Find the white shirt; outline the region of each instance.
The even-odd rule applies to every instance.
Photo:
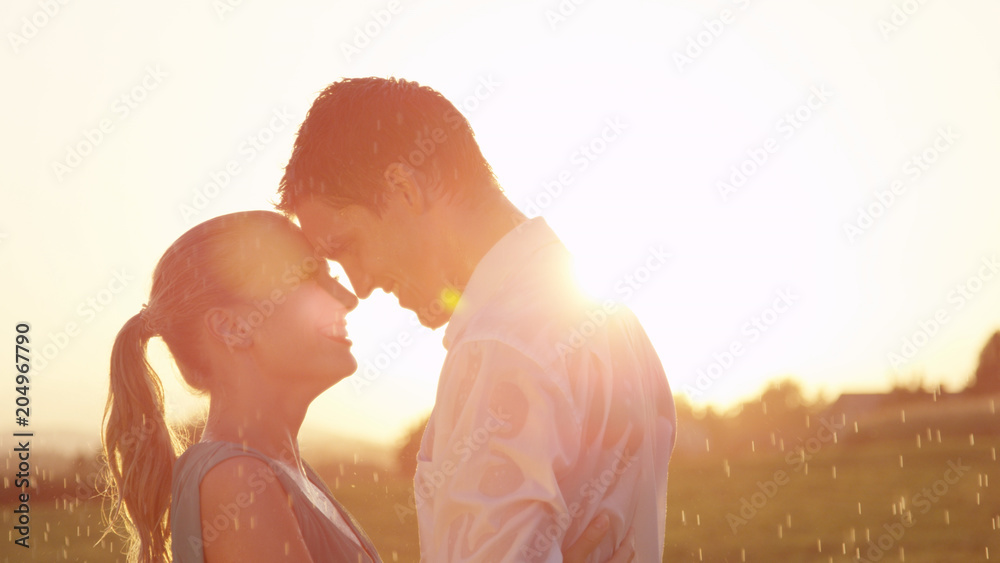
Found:
[[[589,561],[606,561],[632,526],[636,533],[636,562],[661,562],[664,539],[668,462],[674,444],[676,423],[673,400],[662,366],[649,340],[633,314],[620,304],[591,302],[574,289],[568,252],[542,218],[535,218],[506,234],[483,258],[474,271],[450,321],[443,340],[448,352],[440,377],[435,404],[419,449],[415,491],[422,562],[562,561],[561,549],[574,543],[591,520],[603,510],[611,514],[611,532]]]

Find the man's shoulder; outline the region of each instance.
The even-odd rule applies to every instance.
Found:
[[[615,300],[590,297],[572,288],[565,288],[560,291],[545,288],[513,286],[498,294],[492,302],[482,308],[468,322],[455,344],[495,342],[519,352],[547,370],[562,364],[567,353],[590,349],[596,352],[615,339],[614,334],[628,329],[642,330],[637,318],[627,306]]]

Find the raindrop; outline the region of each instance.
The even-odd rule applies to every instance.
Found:
[[[920,449],[921,447],[921,435],[919,434],[916,435],[917,448]]]
[[[837,478],[837,470],[835,465],[833,466],[832,467],[832,477],[835,481]]]
[[[685,512],[683,509],[681,512],[681,519],[682,525],[687,525],[686,522],[686,517]]]
[[[970,446],[974,446],[975,444],[974,438],[974,434],[970,432],[969,437]]]
[[[901,420],[904,424],[906,422],[905,413],[905,409],[901,409]]]

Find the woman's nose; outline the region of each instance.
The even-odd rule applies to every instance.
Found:
[[[326,288],[329,293],[346,308],[348,312],[354,310],[357,306],[359,302],[358,297],[341,284],[337,279],[330,279],[327,283]]]

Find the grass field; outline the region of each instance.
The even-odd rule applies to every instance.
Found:
[[[664,562],[790,562],[904,561],[910,563],[1000,561],[1000,475],[996,453],[1000,440],[993,413],[966,424],[950,425],[913,414],[904,422],[887,418],[883,428],[845,428],[835,440],[818,425],[793,440],[800,448],[778,448],[774,435],[742,446],[736,440],[727,447],[678,447],[671,462]],[[365,527],[385,561],[417,561],[416,519],[404,510],[412,493],[410,477],[352,464],[329,464],[316,467],[334,492]],[[119,538],[95,544],[100,534],[100,506],[98,501],[62,502],[51,500],[32,504],[31,550],[13,546],[12,506],[4,505],[1,519],[9,539],[0,548],[3,561],[121,561]],[[969,423],[981,432],[968,432]]]

